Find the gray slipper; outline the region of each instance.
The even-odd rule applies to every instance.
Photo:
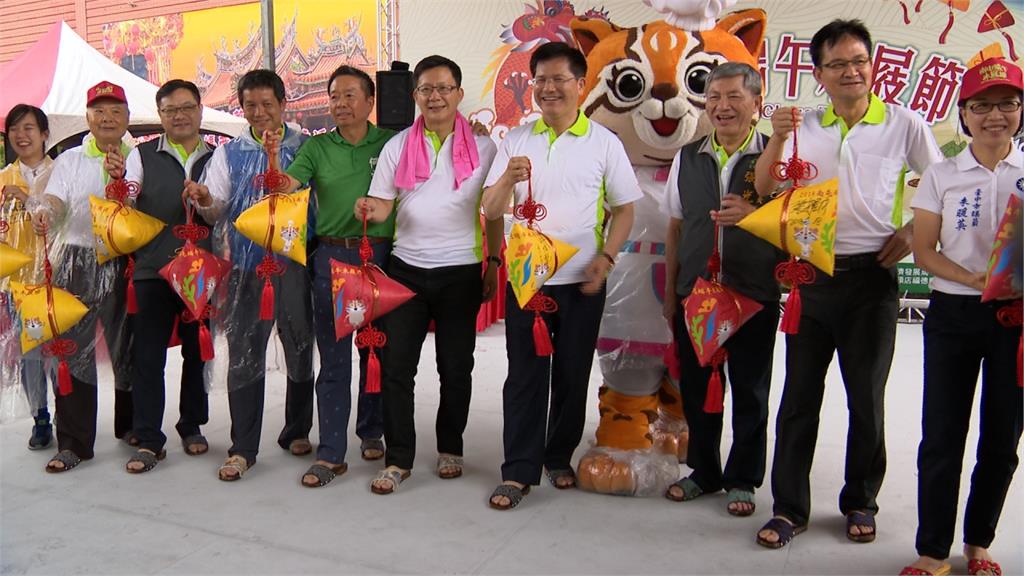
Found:
[[[323,464],[315,463],[309,467],[300,480],[303,486],[311,488],[322,487],[329,483],[338,476],[344,474],[347,470],[348,466],[344,463],[329,467]],[[307,476],[313,476],[317,479],[315,483],[308,483],[305,478]]]
[[[158,454],[146,449],[139,449],[126,464],[126,471],[131,474],[138,474],[150,471],[156,466],[159,461],[163,460],[166,456],[166,450],[161,450]],[[134,469],[127,466],[133,463],[142,463],[144,468]]]

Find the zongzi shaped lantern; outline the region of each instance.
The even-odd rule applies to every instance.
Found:
[[[506,250],[508,277],[519,306],[523,308],[548,280],[568,261],[578,252],[577,248],[538,231],[516,223],[512,227]]]
[[[275,253],[286,257],[302,265],[306,264],[307,213],[309,198],[309,188],[291,194],[271,193],[267,194],[253,205],[241,213],[234,223],[235,228],[246,238]]]
[[[0,278],[5,278],[16,272],[33,261],[32,257],[12,247],[5,242],[0,241]]]
[[[983,302],[993,300],[1019,297],[1024,289],[1024,235],[1021,230],[1024,225],[1024,215],[1021,197],[1014,194],[1010,196],[1008,204],[997,230],[988,266],[986,282],[981,298]]]
[[[817,184],[797,187],[785,192],[745,217],[738,223],[739,227],[787,252],[791,255],[807,261],[829,275],[833,275],[835,258],[834,247],[836,232],[836,218],[838,195],[838,179],[834,178]]]
[[[703,410],[707,413],[719,413],[723,412],[724,388],[721,381],[720,368],[727,358],[725,343],[737,330],[762,308],[761,304],[730,289],[717,282],[697,278],[690,295],[683,300],[685,326],[697,357],[702,367],[711,365],[712,369]]]
[[[385,275],[379,268],[371,265],[363,266],[351,265],[331,259],[332,300],[333,304],[336,339],[341,339],[391,311],[413,297],[414,293],[403,285]]]
[[[137,210],[120,201],[103,199],[90,195],[89,198],[97,261],[102,264],[116,257],[132,253],[149,242],[159,234],[165,225],[162,221]]]
[[[53,287],[48,290],[45,285],[28,286],[12,282],[12,291],[21,321],[22,327],[20,340],[23,354],[28,352],[63,333],[83,318],[89,309],[70,293],[62,289]]]

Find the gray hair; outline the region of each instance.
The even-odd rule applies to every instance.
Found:
[[[738,76],[742,76],[744,88],[750,92],[754,97],[762,95],[762,82],[760,74],[757,70],[746,63],[740,62],[725,62],[714,68],[707,80],[708,88],[716,80]]]

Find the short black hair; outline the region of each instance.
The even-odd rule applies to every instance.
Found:
[[[172,79],[163,84],[157,91],[155,99],[157,105],[159,108],[161,100],[178,90],[183,89],[189,91],[193,96],[197,104],[201,104],[201,98],[199,89],[193,82],[181,79]]]
[[[33,105],[21,103],[14,106],[8,113],[5,120],[5,127],[4,132],[9,135],[12,128],[26,116],[30,114],[34,116],[37,124],[41,132],[49,132],[48,118],[43,110]]]
[[[530,60],[530,68],[531,76],[535,76],[536,72],[536,68],[539,63],[562,58],[568,60],[570,70],[575,77],[580,78],[586,76],[587,70],[587,64],[586,59],[581,51],[562,42],[548,42],[537,48],[532,54]]]
[[[870,33],[862,21],[855,19],[847,20],[835,19],[817,31],[812,38],[810,46],[810,52],[813,64],[817,67],[822,66],[823,49],[832,47],[844,37],[849,36],[861,41],[865,46],[870,57],[872,50],[872,41]]]
[[[375,86],[369,74],[358,68],[347,65],[340,65],[331,75],[327,83],[327,91],[330,92],[333,83],[336,78],[343,76],[350,76],[358,78],[363,85],[363,89],[367,96],[371,97],[375,97]]]
[[[271,70],[265,69],[256,69],[245,73],[238,81],[237,86],[237,93],[238,101],[240,106],[244,106],[243,95],[244,91],[259,88],[272,88],[275,96],[278,102],[283,102],[285,99],[285,87],[283,81],[277,73]]]
[[[445,67],[449,69],[455,81],[457,87],[461,87],[462,75],[461,68],[453,61],[445,57],[438,55],[431,55],[420,60],[415,67],[413,74],[413,85],[418,87],[418,81],[421,75],[428,70],[440,67]]]

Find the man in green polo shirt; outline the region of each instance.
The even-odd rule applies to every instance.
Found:
[[[318,411],[320,440],[315,464],[302,476],[302,484],[311,487],[323,486],[346,469],[347,432],[351,403],[350,385],[352,373],[351,358],[352,335],[340,340],[335,339],[330,260],[360,264],[359,247],[363,232],[363,222],[354,218],[352,209],[357,199],[367,194],[380,151],[396,132],[377,127],[368,121],[375,102],[374,85],[368,74],[351,66],[340,66],[330,77],[327,84],[331,114],[336,124],[336,130],[308,139],[286,171],[292,190],[307,182],[315,188],[317,206],[316,229],[318,244],[312,259],[314,323],[321,364],[315,387]],[[374,460],[383,457],[383,420],[379,394],[365,394],[366,353],[360,349],[360,377],[356,432],[361,439],[361,454],[364,459]],[[385,221],[368,225],[367,232],[373,251],[373,262],[383,268],[390,253],[394,231],[394,214]]]

